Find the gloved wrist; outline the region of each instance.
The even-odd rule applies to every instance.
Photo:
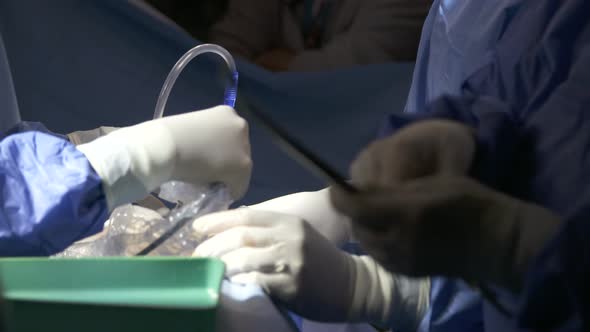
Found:
[[[67,134],[67,138],[68,138],[70,142],[76,146],[88,143],[93,141],[100,137],[102,137],[120,128],[114,127],[102,126],[91,130],[81,131],[77,131]]]
[[[163,183],[169,181],[174,168],[174,141],[170,132],[156,120],[120,129],[86,144],[81,145],[77,147],[87,158],[94,169],[103,181],[103,187],[110,211],[120,205],[140,199]]]
[[[365,321],[384,328],[394,327],[399,330],[406,331],[415,331],[427,311],[429,304],[430,282],[429,278],[414,279],[392,274],[383,268],[369,256],[355,256],[349,255],[353,294],[348,317],[350,321]]]

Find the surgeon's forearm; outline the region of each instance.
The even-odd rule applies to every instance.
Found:
[[[350,240],[350,224],[348,218],[335,210],[329,198],[329,189],[312,192],[302,192],[284,196],[251,206],[254,209],[278,212],[297,216],[304,219],[316,229],[321,234],[327,238],[334,244],[338,246],[342,245]]]

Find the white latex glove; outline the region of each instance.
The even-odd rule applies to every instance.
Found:
[[[328,189],[312,192],[301,192],[280,197],[258,204],[249,207],[253,209],[281,213],[296,216],[305,220],[332,243],[340,247],[351,240],[351,230],[350,219],[336,210],[333,206],[330,197],[330,193]]]
[[[197,219],[192,227],[200,236],[211,236],[195,250],[195,256],[216,257],[225,261],[227,275],[232,282],[260,285],[269,295],[283,303],[287,308],[309,319],[321,321],[366,321],[381,325],[387,325],[406,328],[415,328],[427,307],[429,283],[394,277],[379,266],[369,257],[352,256],[342,252],[306,222],[295,216],[246,208],[241,209],[213,214]]]
[[[86,144],[77,147],[84,154],[103,181],[103,185],[110,210],[122,204],[140,199],[163,183],[172,180],[184,181],[199,185],[204,185],[214,182],[223,182],[228,186],[234,199],[240,198],[247,189],[252,167],[247,123],[231,108],[224,106],[159,119],[120,129]]]

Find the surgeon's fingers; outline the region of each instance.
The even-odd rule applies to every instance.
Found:
[[[272,273],[250,272],[235,275],[230,278],[231,282],[242,284],[254,284],[258,285],[265,290],[265,292],[271,295],[278,292],[288,292],[289,290],[284,288],[292,283],[291,278],[288,274],[282,273],[278,274]]]
[[[228,253],[222,256],[221,259],[226,265],[226,275],[230,277],[237,274],[253,272],[272,273],[283,273],[290,270],[289,262],[284,259],[277,257],[277,247],[266,247],[264,248],[242,248]]]
[[[225,231],[233,227],[244,226],[269,227],[273,225],[273,221],[279,217],[274,213],[246,208],[240,208],[234,210],[210,214],[197,219],[193,223],[193,230],[198,234],[204,236],[212,236]]]
[[[244,226],[238,226],[220,233],[219,233],[200,244],[195,250],[193,255],[203,257],[220,257],[231,251],[244,247],[262,247],[269,246],[277,240],[264,228]]]
[[[361,152],[357,159],[351,165],[350,172],[353,183],[364,189],[376,189],[395,188],[400,182],[417,178],[428,174],[429,163],[422,160],[422,156],[412,144],[404,144],[403,140],[398,140],[395,136],[374,142]]]
[[[462,148],[458,144],[454,146],[454,151],[449,153],[439,153],[437,164],[438,164],[436,174],[447,176],[457,176],[466,175],[469,171],[473,162],[475,151],[475,144],[469,145],[465,144]]]
[[[364,196],[366,195],[364,192],[353,194],[340,189],[337,187],[330,187],[330,199],[335,209],[344,214],[354,219],[359,217],[360,215],[364,213]]]
[[[462,175],[466,174],[471,166],[476,150],[476,138],[475,131],[471,128],[458,122],[447,120],[433,120],[426,122],[426,130],[437,133],[436,138],[435,153],[437,157],[437,173],[448,175]]]
[[[350,167],[349,171],[351,178],[352,182],[358,186],[364,188],[369,188],[378,186],[376,175],[379,174],[378,166],[378,162],[374,159],[374,155],[373,151],[376,143],[372,143],[372,144],[361,152],[353,162]]]
[[[330,197],[334,207],[342,213],[354,219],[369,219],[378,218],[386,214],[391,217],[399,211],[404,211],[404,203],[408,202],[406,198],[402,197],[404,195],[403,191],[392,190],[363,192],[356,194],[352,194],[334,187],[330,189]]]
[[[430,211],[429,206],[438,199],[444,198],[445,191],[440,188],[431,185],[430,179],[423,178],[401,184],[395,189],[370,191],[353,194],[331,187],[330,196],[332,203],[337,210],[351,218],[353,223],[357,227],[367,227],[374,231],[381,231],[387,229],[393,230],[393,227],[412,228],[425,220],[425,212]]]

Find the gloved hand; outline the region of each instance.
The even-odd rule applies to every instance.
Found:
[[[275,212],[299,217],[307,222],[318,232],[326,238],[333,244],[339,247],[343,245],[351,240],[351,231],[349,218],[335,210],[331,203],[328,189],[312,192],[301,192],[280,197],[254,205],[250,206],[252,209]]]
[[[231,281],[241,283],[256,283],[263,287],[267,293],[284,304],[289,309],[309,319],[321,321],[366,321],[387,325],[415,327],[427,308],[429,287],[428,281],[417,281],[393,277],[368,257],[351,256],[339,250],[305,221],[296,216],[247,208],[241,208],[236,210],[209,215],[196,220],[192,227],[199,235],[211,237],[196,248],[195,256],[219,257],[226,263],[226,272]]]
[[[459,123],[446,120],[428,120],[412,124],[403,128],[391,136],[374,142],[363,150],[352,165],[350,170],[353,182],[364,189],[393,187],[403,181],[436,174],[464,175],[469,171],[475,155],[475,137],[471,128]]]
[[[335,189],[331,191],[332,201],[338,210],[350,216],[353,221],[353,233],[367,252],[390,271],[415,276],[444,275],[474,281],[488,281],[514,290],[518,290],[530,262],[558,228],[559,219],[546,209],[510,197],[490,189],[473,180],[463,177],[439,175],[398,183],[396,187],[370,191],[356,195],[351,195]]]
[[[140,199],[163,183],[172,180],[186,181],[200,186],[214,182],[224,182],[229,188],[234,199],[240,198],[246,190],[250,179],[251,167],[250,150],[247,123],[235,113],[232,108],[225,106],[213,108],[145,122],[131,127],[122,128],[89,143],[78,146],[79,151],[83,152],[102,180],[109,208],[112,209],[122,204]]]

